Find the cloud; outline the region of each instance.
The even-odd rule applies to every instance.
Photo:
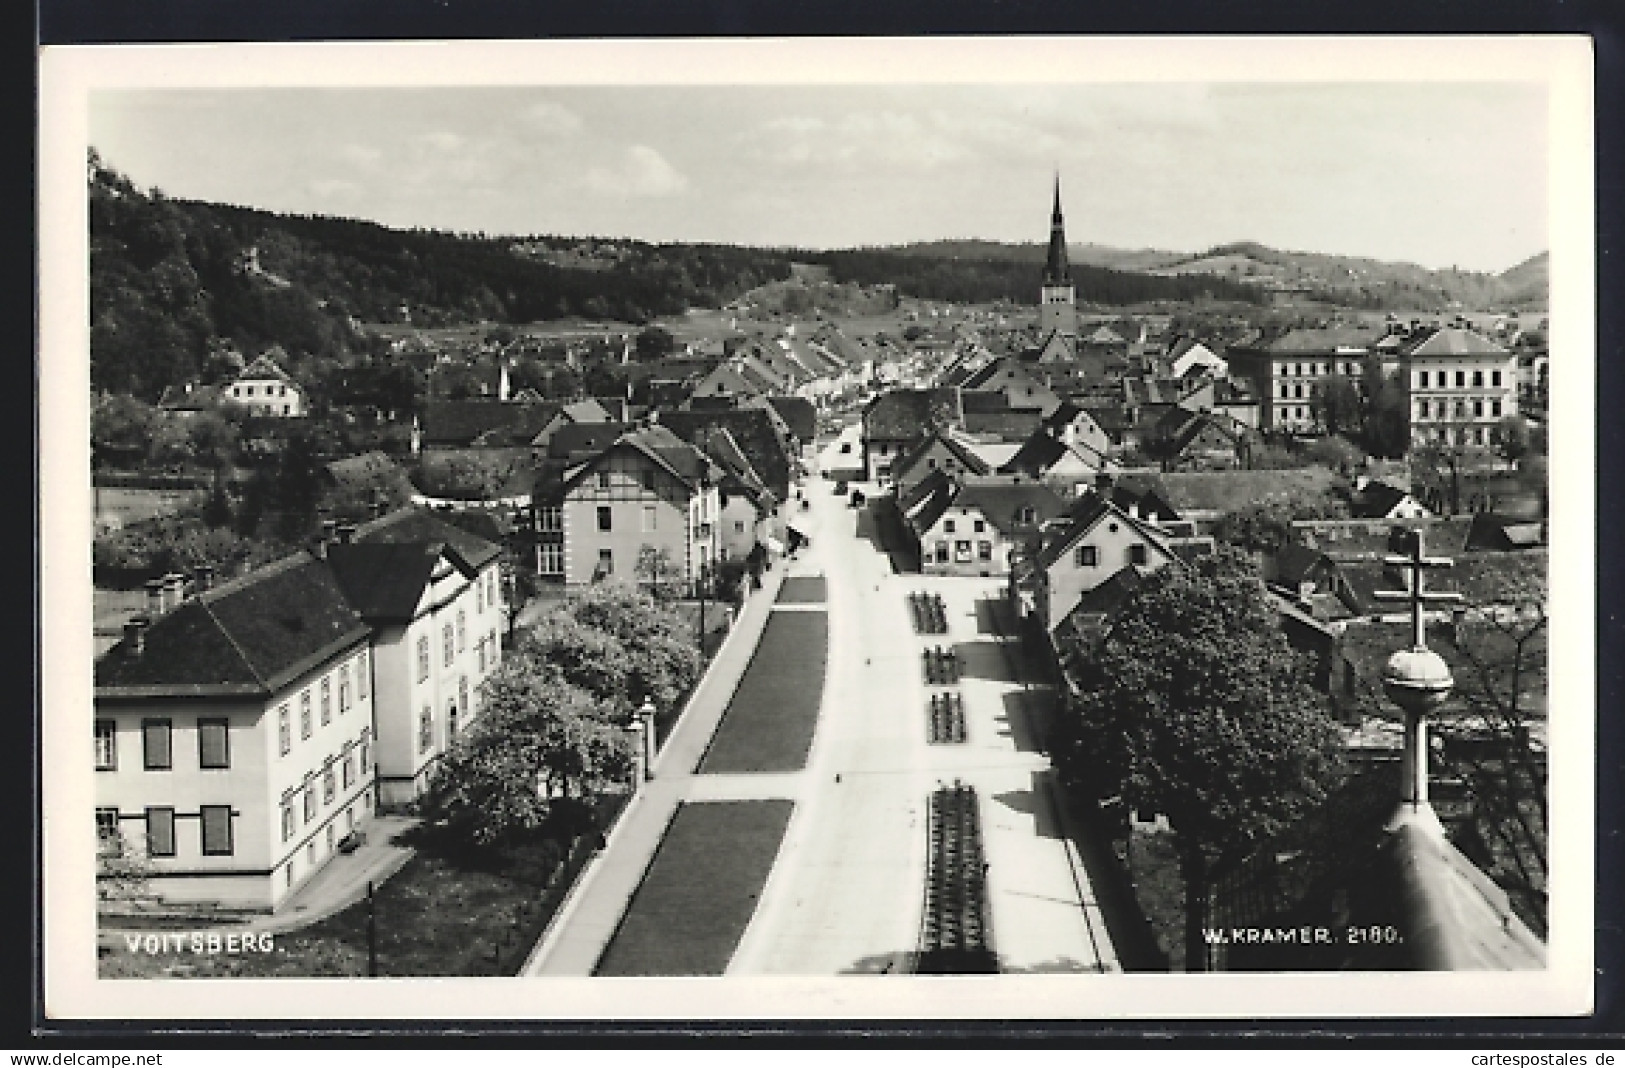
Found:
[[[589,169],[584,176],[587,187],[599,193],[627,197],[660,197],[676,195],[686,190],[689,185],[688,179],[668,162],[657,150],[644,145],[634,145],[624,150],[612,166],[596,166]]]
[[[574,112],[560,104],[549,100],[542,100],[524,109],[520,116],[526,126],[545,135],[553,137],[565,137],[577,132],[583,127],[582,119]]]
[[[444,153],[450,153],[461,149],[464,144],[464,138],[458,134],[447,131],[434,131],[414,136],[411,140],[413,146],[420,150]]]
[[[307,183],[311,192],[323,199],[349,199],[359,196],[362,191],[361,186],[354,181],[336,178],[316,178]]]
[[[381,150],[372,146],[356,143],[349,143],[340,147],[338,151],[339,156],[347,162],[360,169],[369,170],[373,168],[381,161],[383,154]]]

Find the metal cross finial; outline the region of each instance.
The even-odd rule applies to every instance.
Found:
[[[1408,589],[1395,591],[1375,591],[1374,596],[1381,601],[1409,601],[1412,620],[1412,648],[1426,649],[1425,622],[1424,610],[1427,604],[1438,603],[1459,602],[1463,599],[1461,593],[1444,591],[1429,591],[1425,589],[1425,572],[1429,569],[1453,567],[1453,560],[1442,557],[1427,557],[1424,553],[1424,529],[1403,530],[1403,541],[1410,555],[1389,555],[1384,558],[1385,564],[1406,569],[1409,573]]]

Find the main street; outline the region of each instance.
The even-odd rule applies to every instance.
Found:
[[[1116,960],[1082,865],[1052,801],[1048,761],[1036,745],[1049,695],[1018,680],[988,608],[1002,585],[997,579],[930,578],[894,572],[866,511],[849,507],[830,482],[813,475],[805,484],[806,509],[791,501],[789,516],[812,540],[787,566],[789,576],[823,576],[827,579],[830,649],[819,721],[805,769],[777,774],[695,774],[695,769],[749,648],[725,649],[733,663],[717,665],[689,712],[601,857],[588,869],[525,974],[589,975],[636,887],[672,811],[682,801],[788,799],[796,803],[782,846],[726,974],[828,975],[906,971],[918,942],[925,880],[927,799],[934,787],[960,781],[975,786],[980,804],[994,943],[1001,971],[1115,971]],[[964,744],[929,744],[922,650],[933,645],[956,648],[966,671],[959,685],[968,725]],[[906,594],[917,589],[941,593],[949,614],[947,635],[916,636],[909,617]]]

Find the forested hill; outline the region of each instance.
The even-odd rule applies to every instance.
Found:
[[[215,376],[210,359],[227,347],[250,353],[278,343],[296,365],[309,358],[338,358],[360,346],[352,319],[440,325],[484,321],[520,323],[577,316],[638,322],[698,306],[717,306],[765,282],[790,276],[790,257],[785,252],[716,245],[657,245],[625,240],[493,237],[422,230],[399,230],[368,222],[335,218],[280,215],[255,209],[170,199],[157,190],[143,192],[92,154],[90,168],[91,366],[93,387],[155,399],[168,384]]]
[[[836,281],[868,285],[891,283],[902,293],[927,299],[979,303],[1003,300],[1023,304],[1036,303],[1042,264],[1022,258],[992,257],[985,258],[935,257],[893,250],[862,250],[801,254],[804,259],[829,266]],[[1267,294],[1260,288],[1212,276],[1159,276],[1073,263],[1069,269],[1079,303],[1116,306],[1151,301],[1194,301],[1208,298],[1256,303],[1267,302]]]

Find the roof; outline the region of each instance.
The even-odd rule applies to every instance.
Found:
[[[173,696],[267,696],[336,653],[362,640],[369,630],[346,598],[329,567],[308,552],[301,552],[193,597],[154,621],[143,636],[144,651],[135,655],[124,638],[94,664],[97,698]]]
[[[691,488],[718,477],[722,472],[710,459],[691,444],[677,435],[668,427],[659,424],[624,434],[617,444],[632,447],[669,472]]]
[[[1183,518],[1176,507],[1168,499],[1157,479],[1129,475],[1118,478],[1113,484],[1110,499],[1115,506],[1127,513],[1132,506],[1141,518],[1159,520],[1179,520]]]
[[[404,470],[387,454],[375,450],[324,464],[324,470],[335,484],[368,486],[379,480],[400,481],[410,485]]]
[[[251,362],[235,377],[234,381],[274,379],[290,385],[297,386],[295,381],[270,355],[261,355]]]
[[[934,446],[939,444],[951,454],[967,472],[975,474],[988,474],[991,468],[967,444],[943,429],[925,435],[894,460],[891,469],[894,478],[905,474],[916,466]]]
[[[1030,435],[1017,452],[999,470],[1005,473],[1018,472],[1034,476],[1041,476],[1057,463],[1068,451],[1068,446],[1041,430]]]
[[[803,443],[813,442],[817,430],[817,410],[811,402],[804,398],[792,396],[767,396],[765,400],[781,418],[794,436]]]
[[[384,542],[335,544],[328,547],[328,558],[335,577],[350,603],[370,623],[405,623],[413,618],[443,550],[442,543],[426,542]]]
[[[466,573],[476,572],[501,554],[501,546],[440,518],[431,511],[423,508],[405,508],[358,527],[355,536],[355,544],[428,544],[446,546],[451,552],[451,558],[462,565]]]
[[[1273,554],[1273,568],[1276,582],[1294,586],[1311,577],[1316,568],[1333,565],[1326,554],[1316,549],[1294,542],[1287,542]]]
[[[216,386],[171,386],[165,387],[158,404],[159,408],[170,411],[202,411],[212,409],[219,406],[222,400],[222,390]]]
[[[704,429],[695,444],[725,472],[720,486],[726,494],[738,493],[743,494],[759,507],[777,500],[753,468],[742,450],[727,429],[719,427]]]
[[[1028,528],[1064,513],[1067,503],[1047,485],[1015,476],[983,476],[964,479],[952,507],[979,509],[1000,533],[1007,534],[1014,530]],[[1034,515],[1033,521],[1023,523],[1018,518],[1024,508],[1032,508]]]
[[[761,407],[741,407],[729,409],[698,409],[657,413],[658,425],[686,442],[698,443],[703,432],[714,429],[726,429],[764,484],[781,500],[787,499],[793,464],[791,452],[776,426],[783,426],[772,408],[765,405]]]
[[[1261,349],[1276,355],[1324,355],[1343,349],[1367,349],[1379,339],[1380,332],[1368,327],[1339,326],[1319,328],[1295,328],[1278,338],[1263,345]]]
[[[1373,480],[1354,495],[1351,501],[1351,516],[1357,519],[1378,519],[1387,517],[1396,507],[1410,496],[1408,492],[1379,480]]]
[[[866,438],[909,439],[919,436],[932,427],[947,427],[960,422],[961,414],[957,390],[949,388],[932,389],[894,389],[872,399],[864,409],[863,426]]]
[[[530,404],[481,398],[460,400],[430,400],[425,404],[422,420],[423,442],[430,445],[467,446],[497,430],[504,440],[491,444],[506,444],[511,438],[521,438],[526,441],[535,436],[560,409],[557,403]]]
[[[1474,515],[1466,544],[1467,550],[1508,550],[1532,548],[1546,544],[1546,525],[1542,522],[1521,517],[1498,516],[1488,513],[1479,513]]]
[[[1109,615],[1117,611],[1133,592],[1143,584],[1144,578],[1134,565],[1126,565],[1097,586],[1083,592],[1066,619],[1076,626],[1079,617]]]
[[[586,459],[607,449],[630,428],[628,424],[616,423],[575,423],[561,427],[550,436],[548,443],[548,457],[555,460],[576,461]]]
[[[1400,347],[1400,354],[1407,357],[1454,356],[1484,356],[1509,357],[1509,351],[1473,330],[1456,327],[1437,327],[1413,334]]]
[[[951,479],[944,476],[929,479],[922,483],[922,488],[928,487],[923,494],[917,493],[913,495],[918,501],[905,515],[916,530],[922,533],[933,528],[955,501],[960,491],[959,485]],[[943,475],[939,470],[932,475]]]

